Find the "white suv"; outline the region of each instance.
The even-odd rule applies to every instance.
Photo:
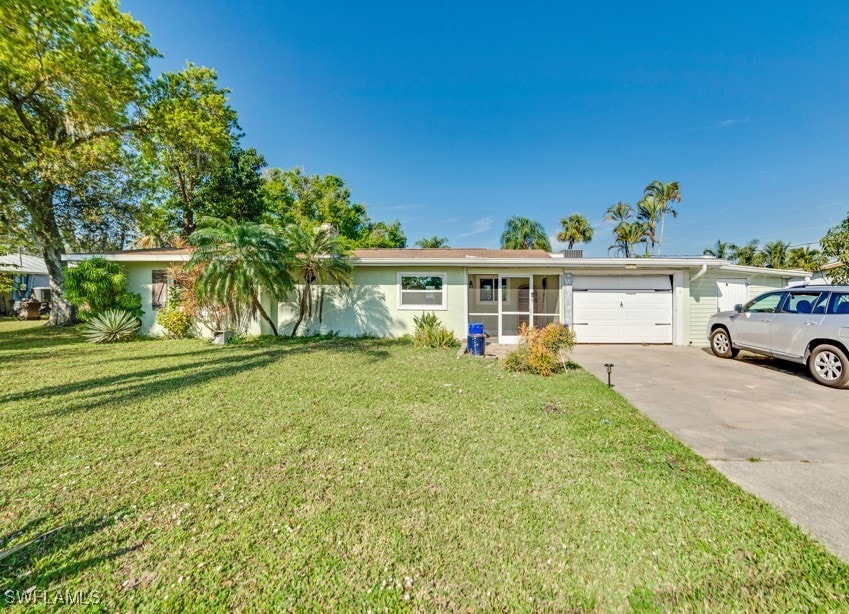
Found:
[[[717,313],[709,320],[708,331],[712,353],[723,358],[734,358],[741,349],[760,354],[806,364],[815,380],[825,386],[842,387],[849,383],[849,286],[803,286],[768,292],[742,305],[736,305],[734,311]]]

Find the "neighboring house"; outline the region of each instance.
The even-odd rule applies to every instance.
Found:
[[[27,298],[34,289],[38,289],[39,298],[49,300],[49,280],[47,268],[42,258],[19,253],[0,256],[0,273],[8,273],[13,275],[13,289],[10,294],[0,295],[0,315],[10,315],[15,304]]]
[[[813,281],[817,283],[826,284],[832,283],[831,272],[832,271],[843,266],[843,263],[839,261],[835,261],[827,264],[822,267],[819,272],[813,274]]]
[[[315,316],[301,325],[302,332],[337,332],[344,336],[399,336],[413,331],[413,316],[431,310],[460,337],[464,337],[469,322],[482,322],[489,337],[502,343],[518,343],[518,328],[524,323],[541,326],[558,320],[573,327],[579,343],[707,344],[705,327],[710,316],[718,310],[728,310],[766,290],[782,287],[807,276],[805,272],[740,266],[710,257],[678,258],[596,258],[566,257],[537,250],[444,249],[367,249],[354,251],[353,287],[343,290],[328,288],[321,324]],[[167,298],[166,270],[170,265],[190,258],[187,250],[157,249],[97,254],[127,266],[129,289],[142,295],[144,312],[142,332],[159,334],[154,312]],[[292,329],[298,312],[292,297],[276,304],[266,299],[264,305],[283,335]],[[267,333],[266,326],[258,321],[249,332],[254,334]],[[91,254],[67,255],[69,263],[88,258]]]

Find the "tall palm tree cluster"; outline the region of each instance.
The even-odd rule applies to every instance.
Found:
[[[655,180],[644,188],[643,195],[637,203],[635,208],[621,200],[607,209],[603,219],[614,223],[613,233],[614,241],[608,250],[624,257],[647,256],[661,256],[666,217],[670,215],[677,219],[678,212],[671,204],[681,202],[680,184],[675,181],[666,183]],[[639,245],[643,247],[644,253],[638,254]]]
[[[778,240],[761,244],[758,240],[753,240],[743,245],[717,240],[713,246],[704,250],[703,254],[732,262],[740,265],[757,266],[780,269],[797,269],[812,272],[817,272],[826,264],[828,259],[821,250],[807,246],[802,246],[793,248],[790,243]]]
[[[280,331],[262,304],[263,295],[279,301],[294,290],[299,314],[290,335],[295,336],[305,317],[315,314],[322,320],[326,287],[350,287],[352,264],[348,253],[330,227],[291,225],[281,231],[269,225],[254,223],[236,223],[216,218],[203,218],[189,240],[194,252],[186,268],[197,273],[194,289],[199,298],[230,310],[246,312],[253,316],[259,315],[277,336]]]
[[[677,217],[677,211],[671,204],[681,202],[680,185],[675,181],[666,183],[656,180],[646,186],[636,208],[622,201],[608,207],[603,219],[614,223],[613,233],[614,242],[608,250],[624,257],[633,257],[638,255],[660,256],[667,216]],[[501,239],[502,249],[536,249],[551,250],[550,241],[540,223],[525,217],[515,216],[507,220]],[[560,219],[560,230],[556,236],[557,240],[566,244],[569,251],[578,243],[588,243],[594,238],[594,230],[588,219],[583,215],[576,213]],[[637,254],[639,245],[644,246],[644,254]]]

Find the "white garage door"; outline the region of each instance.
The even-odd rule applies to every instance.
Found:
[[[578,343],[638,343],[671,344],[673,340],[672,321],[672,286],[670,277],[665,275],[636,275],[632,276],[575,276],[573,282],[573,325]]]

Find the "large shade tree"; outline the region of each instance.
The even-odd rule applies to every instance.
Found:
[[[180,231],[186,238],[196,229],[196,218],[204,213],[201,209],[205,206],[211,215],[222,213],[210,205],[209,196],[202,193],[206,185],[215,180],[216,187],[224,188],[222,202],[233,197],[227,184],[233,180],[225,174],[234,164],[238,165],[239,150],[234,150],[237,114],[228,104],[229,89],[218,87],[216,71],[189,63],[184,70],[176,73],[164,73],[151,86],[151,96],[145,114],[147,138],[143,141],[142,152],[166,205],[178,214]],[[264,166],[264,159],[246,163]]]
[[[849,214],[846,219],[840,224],[830,229],[821,241],[824,256],[831,259],[836,263],[836,267],[829,270],[829,275],[833,282],[842,284],[849,283]]]
[[[407,240],[399,221],[388,222],[371,220],[364,204],[351,202],[351,190],[341,178],[333,175],[308,175],[300,168],[285,170],[274,168],[265,172],[263,190],[265,202],[265,219],[283,230],[293,224],[305,227],[326,224],[332,226],[338,234],[339,243],[345,248],[370,247],[405,247]]]
[[[200,219],[198,227],[188,239],[195,248],[187,268],[199,267],[200,273],[196,281],[195,289],[201,300],[208,299],[222,305],[234,304],[253,315],[259,314],[269,325],[274,334],[278,335],[277,327],[262,304],[261,297],[266,296],[276,300],[283,298],[293,286],[293,279],[290,271],[294,260],[293,255],[280,233],[268,225],[249,223],[240,224],[209,217]]]
[[[321,323],[325,294],[327,286],[350,287],[351,281],[352,262],[349,255],[333,229],[327,225],[317,226],[302,226],[293,224],[286,229],[285,239],[294,257],[292,268],[294,280],[298,285],[297,298],[299,316],[290,335],[295,336],[305,317],[312,317],[315,310]]]
[[[139,110],[146,100],[149,61],[156,53],[142,24],[119,10],[115,0],[31,0],[0,3],[0,209],[6,217],[25,220],[44,257],[53,294],[50,323],[64,325],[73,322],[73,308],[64,295],[65,274],[62,261],[64,243],[57,214],[57,194],[90,174],[113,166],[124,153],[126,140],[139,128]]]
[[[513,216],[508,219],[505,224],[504,230],[501,236],[501,245],[502,249],[524,250],[537,249],[551,252],[551,245],[548,237],[542,225],[538,222],[525,217],[517,216]]]
[[[233,220],[239,222],[260,222],[264,211],[264,203],[262,170],[266,165],[264,157],[254,148],[245,149],[234,145],[229,152],[227,160],[213,169],[207,181],[199,187],[194,203],[196,212],[201,215]]]
[[[573,214],[560,220],[561,229],[557,235],[557,240],[567,244],[567,249],[572,249],[576,243],[587,243],[591,242],[594,235],[594,230],[588,219],[584,216],[580,214]]]

